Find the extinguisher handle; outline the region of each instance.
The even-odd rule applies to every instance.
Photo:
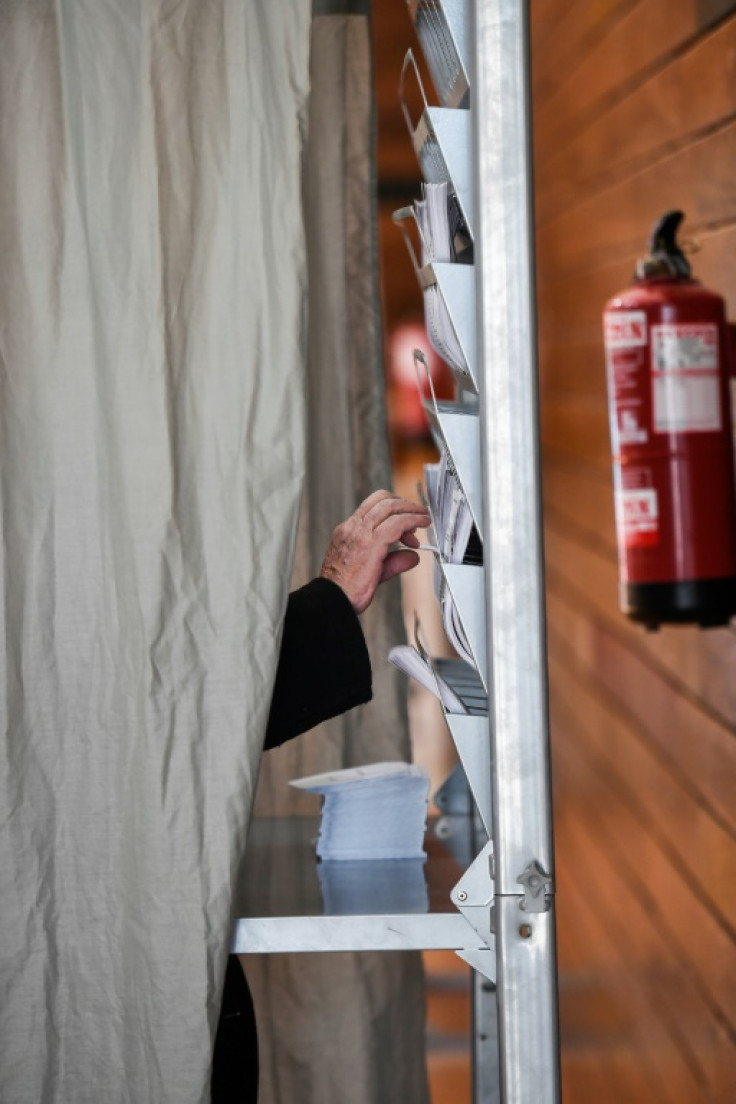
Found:
[[[684,218],[683,211],[671,210],[663,214],[655,223],[650,235],[649,254],[637,263],[636,274],[639,279],[660,276],[689,278],[691,274],[691,266],[676,239],[678,230]]]

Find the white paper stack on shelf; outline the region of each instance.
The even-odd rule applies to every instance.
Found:
[[[425,465],[425,480],[430,511],[434,520],[439,551],[443,561],[452,564],[482,564],[482,548],[469,506],[447,454],[444,450],[438,463]],[[459,656],[472,665],[475,661],[450,591],[439,565],[435,565],[435,589],[440,607],[444,631]]]
[[[422,199],[414,202],[417,219],[423,235],[425,250],[422,262],[457,263],[473,263],[472,239],[469,234],[456,197],[449,189],[446,181],[439,183],[422,183]]]
[[[424,198],[414,203],[417,221],[420,228],[423,245],[422,263],[452,263],[456,258],[454,242],[458,235],[457,214],[448,212],[448,199],[447,182],[435,184],[424,183],[423,188]],[[468,366],[454,329],[447,306],[437,285],[432,284],[424,288],[425,322],[430,342],[440,356],[457,372],[464,376],[469,376]]]
[[[467,562],[466,557],[473,534],[474,524],[471,512],[447,453],[443,451],[439,462],[435,464],[426,464],[424,468],[428,505],[433,518],[441,557],[446,562],[456,564]]]
[[[320,862],[317,867],[325,915],[352,915],[389,913],[396,914],[426,913],[429,907],[427,886],[424,870],[424,858],[363,861],[337,861],[326,859]]]
[[[426,825],[429,788],[429,777],[421,767],[403,762],[385,762],[330,772],[291,781],[292,786],[323,795],[322,816],[316,851],[318,857],[323,860],[415,859],[426,857],[423,844]]]

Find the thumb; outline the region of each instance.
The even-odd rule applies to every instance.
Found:
[[[384,582],[415,567],[419,562],[419,556],[416,552],[406,549],[401,549],[389,553],[384,560],[381,575],[379,581]]]

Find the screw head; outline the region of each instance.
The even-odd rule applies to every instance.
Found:
[[[457,899],[462,902],[467,901],[467,892],[463,890],[459,890],[457,894]]]

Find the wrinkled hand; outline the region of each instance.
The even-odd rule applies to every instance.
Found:
[[[420,561],[417,552],[412,550],[420,545],[414,531],[418,528],[426,528],[431,520],[426,509],[407,499],[399,498],[384,490],[379,490],[370,495],[357,509],[354,514],[335,529],[319,575],[338,584],[347,595],[356,613],[361,613],[370,605],[379,584],[414,567]],[[398,541],[407,548],[391,551],[392,546]]]

